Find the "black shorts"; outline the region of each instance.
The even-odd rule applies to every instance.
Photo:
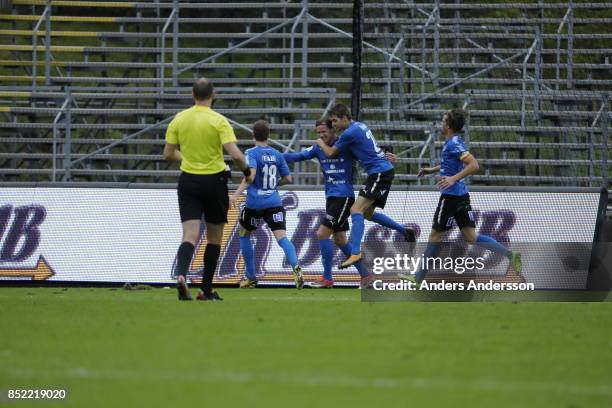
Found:
[[[469,194],[462,195],[464,196],[441,195],[434,217],[432,229],[440,232],[452,229],[454,221],[460,229],[466,227],[475,227],[473,212],[471,207]]]
[[[375,173],[368,176],[366,183],[359,193],[359,195],[366,198],[374,201],[374,207],[384,208],[387,200],[394,176],[394,169],[390,170],[382,173]]]
[[[272,231],[281,230],[286,230],[286,223],[285,219],[286,213],[284,208],[281,206],[279,207],[275,207],[264,209],[253,209],[245,207],[242,208],[240,218],[240,225],[248,231],[255,231],[259,223],[259,221],[262,217]]]
[[[348,231],[349,227],[348,217],[350,216],[350,209],[355,201],[354,197],[328,197],[326,200],[326,215],[321,219],[321,224],[331,229],[335,232]]]
[[[227,214],[229,206],[229,200],[227,184],[229,179],[229,172],[224,171],[219,173],[208,175],[199,175],[182,172],[179,178],[177,189],[181,222],[195,219],[200,220],[204,217],[205,222],[215,224],[227,223]]]

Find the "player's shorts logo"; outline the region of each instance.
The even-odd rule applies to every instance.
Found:
[[[282,222],[284,218],[282,212],[278,212],[278,213],[273,214],[273,221],[276,222]]]
[[[454,221],[454,217],[449,217],[446,224],[447,227],[451,227],[453,225]]]

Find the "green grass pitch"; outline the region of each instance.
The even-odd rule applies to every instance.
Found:
[[[60,388],[68,390],[68,400],[56,403],[29,401],[12,402],[7,406],[146,407],[214,406],[225,407],[407,407],[612,407],[612,307],[611,303],[361,303],[359,290],[220,289],[224,302],[177,302],[175,290],[159,289],[136,291],[102,288],[5,288],[0,288],[0,388]]]

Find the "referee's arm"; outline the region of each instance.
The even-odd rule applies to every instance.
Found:
[[[248,176],[250,172],[245,157],[237,146],[235,142],[229,142],[224,144],[223,143],[223,147],[227,153],[231,156],[234,162],[241,171],[247,176]]]
[[[180,161],[182,160],[182,156],[179,149],[178,150],[178,145],[174,144],[166,143],[164,147],[163,154],[164,159],[168,161]]]

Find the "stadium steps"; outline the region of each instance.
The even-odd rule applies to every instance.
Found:
[[[145,78],[141,77],[109,77],[87,76],[51,76],[50,81],[55,84],[97,83],[102,84],[136,83],[141,84],[157,84],[161,81],[156,77]],[[238,77],[217,77],[210,75],[216,85],[260,85],[264,86],[287,85],[287,78]],[[521,86],[524,81],[519,78],[473,78],[462,83],[470,86],[483,85],[490,85]],[[314,86],[346,85],[352,82],[350,76],[343,77],[309,78],[308,82]],[[362,83],[369,84],[385,85],[389,83],[396,85],[400,83],[421,85],[420,78],[411,78],[401,81],[397,78],[386,79],[382,77],[376,78],[363,78]],[[612,79],[576,79],[572,81],[576,86],[585,87],[612,87]],[[32,83],[32,75],[5,75],[0,77],[0,82],[12,84],[27,83]],[[546,86],[553,87],[557,85],[566,86],[567,79],[545,79],[540,82]],[[457,82],[456,78],[439,77],[438,81],[441,87]],[[193,78],[178,78],[179,85],[193,84]],[[37,74],[37,82],[44,83],[45,77]],[[164,82],[171,83],[171,78],[166,77]]]
[[[542,24],[552,24],[559,25],[563,20],[563,16],[552,18],[532,18],[516,17],[494,18],[439,18],[440,25],[451,26],[459,24],[490,25],[515,25],[532,26]],[[179,17],[175,19],[181,24],[217,24],[221,25],[234,24],[248,24],[277,25],[287,21],[287,17],[272,18],[268,17],[241,17],[237,18],[229,17]],[[55,15],[51,15],[50,22],[64,22],[71,21],[117,23],[143,23],[164,24],[168,19],[164,17],[118,17],[110,16],[90,17]],[[412,25],[423,25],[427,23],[428,17],[424,16],[417,18],[371,18],[365,17],[362,21],[366,24]],[[19,21],[38,21],[41,16],[33,15],[23,15],[0,14],[0,19]],[[574,24],[608,24],[612,22],[611,18],[579,18],[574,18]],[[327,17],[323,20],[332,25],[348,26],[352,25],[352,18],[343,18]]]
[[[135,109],[119,108],[115,109],[97,108],[71,108],[71,114],[76,115],[132,116],[136,115],[145,116],[172,116],[185,108],[171,109],[149,109],[145,108]],[[241,108],[237,109],[225,108],[216,108],[218,112],[226,116],[245,115],[299,115],[306,114],[315,116],[323,114],[324,109],[320,108],[305,109],[301,108],[283,108],[269,107],[267,108]],[[36,114],[40,116],[54,116],[60,112],[60,108],[42,107],[0,106],[0,111],[7,113],[22,114]],[[543,119],[550,118],[567,118],[590,119],[599,116],[599,111],[554,111],[540,110],[539,114]],[[511,109],[503,110],[484,110],[472,109],[469,114],[473,118],[521,118],[521,113]],[[447,110],[443,109],[406,109],[405,113],[413,116],[418,115],[426,119],[439,120]],[[384,114],[388,112],[395,114],[399,114],[401,110],[381,108],[363,108],[363,114]],[[533,116],[536,112],[529,110],[525,110],[526,115]]]
[[[302,9],[301,3],[277,2],[199,2],[195,1],[181,4],[181,9],[234,9],[238,7],[246,9]],[[490,3],[482,2],[480,3],[454,4],[440,4],[441,10],[468,10],[494,8],[499,9],[551,10],[556,9],[563,10],[567,9],[567,3],[547,3],[539,4],[527,2]],[[168,9],[174,7],[171,1],[161,2],[102,1],[88,1],[52,0],[53,6],[71,7],[124,8],[149,8],[153,9],[162,8]],[[410,4],[403,2],[365,2],[364,9],[380,9],[386,7],[393,10],[409,10],[415,7],[431,7],[430,3],[425,2]],[[309,2],[309,9],[339,9],[352,10],[353,2]],[[575,9],[599,9],[609,7],[607,3],[587,2],[575,4]],[[12,0],[14,5],[29,6],[42,6],[46,5],[46,0]]]
[[[118,98],[129,99],[152,99],[192,101],[191,87],[169,87],[162,94],[157,87],[121,87],[107,86],[103,88],[88,86],[75,86],[70,88],[73,98],[114,99]],[[244,98],[248,99],[253,98],[271,99],[284,97],[324,99],[334,92],[337,99],[350,99],[350,93],[335,93],[335,90],[327,88],[310,88],[290,90],[280,93],[278,88],[262,88],[216,87],[217,96],[219,100]],[[402,95],[396,92],[386,93],[363,93],[361,98],[368,99],[381,100],[387,97],[394,99],[402,97],[409,99],[417,99],[423,97],[429,97],[441,99],[463,100],[468,93],[472,101],[520,101],[523,96],[533,98],[533,92],[493,90],[483,90],[473,89],[464,94],[452,93],[406,93]],[[40,99],[65,98],[65,91],[63,87],[57,86],[40,86],[34,93],[29,86],[12,87],[0,87],[0,98],[12,98],[23,99],[27,98]],[[596,100],[601,97],[601,92],[576,90],[569,92],[565,91],[541,93],[540,97],[542,101],[571,102],[586,102]]]
[[[576,183],[580,183],[584,185],[590,182],[601,183],[602,178],[598,176],[592,177],[581,176],[577,177],[541,176],[532,176],[510,175],[475,175],[470,177],[470,182],[501,183],[511,183],[521,185],[527,185],[540,182],[549,183],[567,183],[564,185],[572,185]],[[142,170],[120,169],[78,169],[70,169],[71,176],[76,178],[75,181],[79,181],[79,177],[97,176],[104,179],[110,178],[123,177],[127,179],[131,179],[135,177],[153,178],[167,178],[176,179],[180,174],[180,170]],[[47,180],[51,177],[53,170],[49,169],[27,168],[2,168],[3,175],[26,176],[34,175],[37,176],[43,176]],[[317,185],[322,185],[315,180],[320,179],[320,172],[301,172],[299,177],[311,181],[304,184]],[[417,175],[407,174],[397,174],[394,179],[400,182],[408,182],[418,180]],[[64,169],[57,167],[56,172],[58,178],[67,173]],[[243,176],[241,172],[234,171],[231,176],[237,179]],[[360,177],[366,176],[361,173]]]
[[[482,142],[474,141],[470,143],[471,148],[494,149],[511,149],[564,148],[578,150],[587,150],[591,148],[591,144],[585,143],[519,142],[515,141],[491,142]],[[7,144],[14,143],[41,144],[47,144],[51,145],[54,141],[52,137],[0,137],[0,142]],[[76,138],[72,140],[72,144],[95,145],[108,145],[119,140],[111,138]],[[154,139],[146,138],[135,138],[124,141],[124,145],[164,146],[165,142],[163,138]],[[422,146],[423,141],[392,140],[388,140],[383,142],[385,146],[391,146],[399,148]],[[311,146],[315,139],[299,139],[295,141],[294,150],[297,150]],[[271,131],[278,131],[289,130],[287,125],[277,125],[271,124]],[[242,147],[247,147],[252,145],[252,141],[246,140],[238,140],[237,144]],[[290,142],[290,139],[283,139],[275,138],[276,141],[286,145]],[[434,145],[438,149],[442,147],[443,142],[437,140]],[[598,149],[602,149],[604,145],[595,145],[594,147]],[[58,138],[57,142],[63,142],[64,138]]]
[[[90,31],[80,31],[58,30],[50,30],[51,37],[97,37],[101,39],[108,39],[115,38],[127,40],[156,39],[160,38],[160,34],[155,32]],[[475,39],[502,40],[506,39],[525,40],[533,40],[535,36],[531,33],[506,33],[507,27],[500,32],[479,32],[463,31],[459,33],[439,33],[441,39]],[[252,33],[246,32],[181,32],[176,34],[179,39],[219,39],[242,40],[251,38],[258,34],[257,32]],[[116,23],[115,18],[95,17],[66,17],[64,22],[77,23]],[[310,38],[317,40],[346,40],[346,36],[332,32],[314,32],[309,34]],[[402,38],[402,34],[366,32],[362,34],[365,40],[388,39],[398,40]],[[582,34],[578,33],[573,36],[574,40],[580,41],[603,40],[612,38],[612,34],[603,33],[593,34]],[[16,29],[2,29],[2,36],[23,36],[31,39],[33,34],[32,30]],[[542,38],[546,40],[568,40],[568,34],[543,34]],[[271,33],[265,38],[274,39],[290,39],[292,34],[278,33]],[[423,36],[422,32],[416,31],[410,35],[416,40],[431,39],[428,35]],[[472,51],[479,53],[490,51],[506,52],[505,49],[491,49],[473,48]],[[0,20],[14,20],[11,15],[0,15]],[[37,31],[39,37],[46,35],[46,31]],[[462,53],[468,53],[467,49],[457,48]],[[375,53],[376,51],[365,49],[365,53]],[[19,21],[34,21],[30,18]],[[426,52],[431,53],[433,49],[426,49]],[[413,49],[420,53],[423,49]],[[449,53],[455,50],[448,48]],[[580,54],[579,50],[574,50]]]
[[[75,99],[87,98],[87,106],[73,112],[73,142],[83,153],[99,146],[99,140],[112,140],[148,126],[147,122],[166,116],[191,102],[167,85],[164,95],[157,91],[159,66],[158,32],[170,13],[172,3],[54,1],[51,36],[52,53],[56,58],[51,84],[71,85]],[[585,105],[598,106],[593,96],[577,96],[568,100],[543,97],[542,123],[535,124],[529,117],[526,126],[516,126],[520,98],[505,96],[502,91],[517,93],[523,83],[518,73],[508,73],[507,67],[489,77],[467,80],[457,92],[434,96],[423,105],[407,112],[410,121],[402,120],[396,107],[401,97],[416,100],[424,95],[417,92],[397,93],[400,82],[418,90],[421,80],[418,74],[401,82],[397,76],[398,64],[390,64],[395,76],[388,80],[384,74],[390,65],[369,48],[364,54],[364,112],[372,129],[381,132],[381,143],[401,148],[418,147],[442,111],[465,101],[468,89],[491,87],[491,95],[469,95],[473,112],[470,126],[471,148],[492,152],[492,161],[508,152],[510,160],[523,160],[514,154],[550,148],[552,153],[567,149],[583,152],[579,156],[559,160],[558,165],[542,164],[537,171],[560,167],[581,161],[589,149],[585,133],[600,135],[585,124],[594,117]],[[544,86],[566,88],[566,78],[555,79],[551,62],[556,54],[552,41],[568,41],[565,32],[558,35],[549,27],[560,23],[567,7],[566,3],[443,4],[442,24],[460,23],[461,32],[440,31],[441,53],[450,55],[440,65],[439,87],[455,82],[453,70],[464,76],[490,64],[493,55],[505,57],[521,50],[533,40],[535,24],[546,24]],[[9,92],[26,92],[32,81],[30,74],[32,29],[45,2],[36,0],[15,0],[16,12],[22,16],[0,15],[0,41],[9,40],[7,47],[25,47],[1,52],[0,68],[11,75],[0,76],[5,94],[0,94],[0,105],[15,107],[15,111],[0,109],[0,140],[23,149],[28,142],[16,140],[15,133],[22,132],[32,139],[49,140],[51,113],[61,99],[62,88],[54,90],[61,95],[26,95]],[[181,19],[179,68],[238,42],[252,37],[284,19],[279,13],[296,16],[302,6],[298,3],[181,3]],[[288,32],[269,35],[270,47],[263,40],[217,60],[205,71],[218,86],[238,84],[258,88],[287,84],[288,49],[279,42],[292,37]],[[401,36],[401,27],[405,26],[414,42],[403,51],[420,65],[422,39],[426,40],[425,57],[432,59],[433,29],[421,30],[428,17],[416,11],[415,7],[430,10],[431,4],[412,4],[405,2],[366,3],[365,39],[388,51]],[[609,59],[610,47],[594,41],[612,40],[612,34],[605,32],[583,32],[591,27],[610,25],[605,15],[583,15],[575,12],[574,55],[586,58],[574,62],[574,87],[601,91],[612,88]],[[337,33],[322,30],[309,33],[308,85],[336,89],[340,101],[349,97],[351,51],[350,40]],[[293,95],[275,100],[262,96],[261,104],[270,104],[263,113],[271,116],[272,128],[279,138],[288,141],[294,130],[292,116],[314,118],[322,111],[324,95],[317,101]],[[310,3],[310,11],[350,32],[352,3]],[[218,102],[237,120],[246,123],[252,119],[253,109],[248,104],[260,98],[254,94],[244,97],[230,92]],[[133,140],[126,144],[125,155],[142,158],[147,155],[134,149],[156,149],[163,143],[164,125],[146,135],[149,145]],[[251,10],[245,18],[198,18],[196,9],[225,10],[229,13],[238,8]],[[532,11],[547,10],[545,19],[529,17],[498,18],[498,9]],[[108,93],[105,88],[121,86],[126,88],[124,97],[77,94],[76,88],[92,85],[89,93]],[[611,3],[578,3],[575,11],[609,10]],[[168,31],[166,47],[166,85],[170,84],[171,35]],[[48,154],[50,144],[30,142],[33,154]],[[478,40],[484,47],[457,46],[452,40]],[[194,72],[177,81],[188,95]],[[559,133],[578,132],[577,137],[560,144]],[[475,18],[470,12],[496,11],[495,17]],[[384,110],[388,82],[392,86],[389,98],[391,110]],[[295,79],[300,80],[299,47],[296,54]],[[43,65],[44,47],[38,45],[38,69]],[[275,111],[275,106],[288,107],[289,102],[305,107]],[[415,172],[415,166],[402,163],[401,172]],[[196,40],[206,41],[203,48],[195,48],[189,42]],[[42,89],[46,79],[38,71],[38,88]],[[102,124],[92,120],[100,113],[107,113]],[[449,18],[451,10],[461,11],[461,19]],[[118,17],[111,16],[117,3],[122,15]],[[251,62],[263,57],[268,59],[258,66]],[[483,178],[482,182],[493,183],[503,179]],[[85,23],[90,31],[78,35]],[[107,177],[97,173],[78,177]],[[549,119],[563,120],[552,127]],[[427,61],[422,65],[431,69],[433,62]],[[38,31],[39,42],[47,33]],[[531,116],[531,97],[526,112]],[[66,127],[59,123],[60,137]],[[128,174],[124,177],[154,177]],[[522,70],[522,63],[510,66]],[[102,158],[91,163],[105,164]],[[549,179],[539,179],[545,183],[555,183]],[[383,9],[390,11],[389,17],[384,16]],[[106,102],[113,104],[114,108],[107,109]],[[122,109],[127,115],[114,114]],[[496,137],[509,139],[501,143]],[[397,174],[409,178],[414,174]],[[432,91],[429,83],[424,92]],[[128,52],[132,60],[123,58]]]
[[[524,134],[530,133],[534,136],[545,134],[559,134],[572,132],[601,133],[600,129],[587,126],[526,126],[504,125],[471,125],[470,130],[474,132],[478,131],[483,132],[506,132],[515,134],[519,133]],[[433,122],[421,122],[407,123],[403,122],[393,123],[383,123],[375,121],[369,124],[370,129],[380,131],[402,131],[407,133],[422,131],[430,131]],[[71,129],[91,129],[140,130],[151,125],[151,123],[145,124],[98,124],[90,123],[86,124],[80,123],[75,123],[71,125]],[[0,129],[53,129],[53,123],[0,122]],[[292,131],[294,128],[294,124],[280,125],[276,125],[272,124],[271,129]],[[59,123],[56,128],[61,129],[66,129],[65,124]],[[164,130],[168,126],[160,125],[157,130]]]
[[[89,46],[77,47],[65,47],[51,46],[51,52],[72,52],[74,51],[92,53],[119,53],[124,52],[150,54],[159,54],[160,50],[158,47],[117,47],[107,46],[93,47]],[[93,37],[97,38],[106,37],[116,34],[118,38],[127,39],[159,38],[159,33],[101,33],[84,31],[50,31],[51,37]],[[485,56],[490,55],[512,55],[525,50],[522,48],[440,48],[438,52],[444,54],[448,53]],[[290,48],[280,47],[243,47],[235,49],[232,54],[247,54],[251,55],[268,54],[290,54]],[[352,47],[308,47],[308,54],[342,54],[349,56],[352,52]],[[180,54],[216,54],[227,49],[227,47],[219,47],[213,48],[207,47],[187,48],[183,47],[178,49]],[[573,55],[598,55],[607,56],[612,52],[611,48],[601,48],[597,49],[579,49],[573,50]],[[0,36],[22,36],[30,40],[34,32],[26,30],[0,30]],[[32,45],[0,45],[0,50],[11,51],[32,51]],[[544,55],[567,55],[567,50],[563,49],[559,50],[552,48],[543,48],[540,52]],[[412,54],[421,53],[430,54],[434,53],[434,49],[404,48],[404,52]],[[366,47],[364,54],[378,55],[379,51]],[[212,33],[181,33],[190,38],[189,34],[199,34],[203,38],[211,38],[205,34],[214,34]],[[45,32],[39,30],[36,34],[40,37],[45,37]],[[392,52],[393,48],[380,47],[387,52]],[[44,46],[38,46],[37,51],[44,51]],[[146,34],[147,36],[139,37]]]
[[[604,163],[600,160],[588,161],[590,160],[569,160],[547,159],[493,159],[481,158],[478,160],[481,165],[520,166],[534,165],[547,166],[555,166],[582,165],[587,166],[592,164],[596,166],[600,166]],[[160,152],[156,154],[142,154],[120,153],[115,154],[107,153],[101,153],[91,157],[91,161],[101,160],[106,161],[142,161],[153,162],[158,161],[162,162],[165,161]],[[27,160],[49,160],[53,159],[53,153],[0,153],[0,160],[12,159],[20,161]],[[86,156],[86,153],[72,153],[68,155],[61,153],[55,156],[57,160],[63,160],[66,156],[72,160],[76,160]],[[397,163],[421,164],[423,160],[416,158],[398,158]],[[231,156],[225,154],[224,159],[231,162]],[[163,146],[164,141],[157,141],[155,145]],[[123,149],[120,147],[113,148],[117,150]]]

